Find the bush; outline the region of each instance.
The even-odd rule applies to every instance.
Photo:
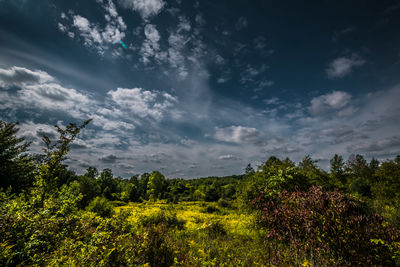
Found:
[[[104,217],[111,217],[113,214],[113,207],[114,207],[110,201],[104,197],[96,197],[90,202],[86,209],[86,210],[97,213],[99,216]]]
[[[221,198],[220,198],[217,203],[218,206],[223,207],[230,207],[230,202],[228,200]]]
[[[111,204],[115,207],[123,206],[127,205],[127,203],[123,201],[115,200],[110,202],[112,203]]]
[[[166,232],[163,225],[157,226],[148,228],[144,239],[141,244],[141,251],[140,258],[142,263],[148,264],[153,267],[164,266],[171,266],[174,262],[174,252],[173,247],[168,240]]]
[[[216,207],[214,206],[207,206],[206,208],[202,210],[202,212],[207,213],[213,213],[221,211]]]
[[[142,216],[139,218],[139,222],[140,222],[142,226],[147,227],[161,225],[168,228],[176,228],[180,230],[182,230],[183,229],[186,222],[184,220],[180,219],[177,218],[176,214],[166,213],[163,211],[160,212],[151,214],[152,215],[146,216]]]
[[[201,228],[206,232],[209,237],[214,238],[215,238],[219,236],[225,236],[227,233],[224,227],[220,221],[213,221],[209,223],[203,226],[205,227]]]
[[[368,263],[368,265],[394,265],[394,255],[398,249],[400,238],[400,231],[383,221],[382,217],[376,214],[368,214],[363,202],[338,192],[323,192],[320,187],[313,187],[307,192],[298,191],[291,193],[285,191],[281,192],[277,198],[271,198],[261,195],[252,202],[253,207],[261,212],[258,223],[268,229],[267,240],[274,244],[279,241],[290,245],[293,258],[311,259],[317,265],[356,265]],[[277,253],[284,254],[282,250]]]

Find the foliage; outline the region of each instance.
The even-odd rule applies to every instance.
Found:
[[[99,216],[104,217],[111,217],[113,214],[113,209],[114,207],[109,200],[104,197],[97,197],[93,199],[86,208],[86,210],[97,213]]]
[[[210,205],[207,206],[207,207],[203,209],[203,212],[208,213],[212,213],[219,212],[219,209],[217,207]]]
[[[10,186],[14,192],[18,192],[32,185],[32,175],[34,168],[34,163],[32,157],[27,154],[30,143],[25,141],[24,137],[16,137],[19,130],[16,123],[7,123],[1,120],[0,121],[0,187],[6,188]]]
[[[156,171],[149,176],[149,179],[147,185],[147,190],[149,197],[149,199],[153,200],[158,199],[162,199],[163,197],[163,192],[166,185],[165,177],[160,173],[160,172]]]
[[[28,152],[29,144],[22,138],[17,137],[18,130],[16,124],[0,122],[0,266],[58,266],[62,265],[77,266],[221,266],[310,265],[389,265],[399,264],[400,250],[400,157],[382,162],[373,159],[369,162],[360,155],[353,155],[345,162],[340,155],[332,157],[330,173],[319,168],[316,161],[307,156],[297,165],[288,158],[282,160],[272,156],[255,170],[248,164],[243,175],[192,179],[167,179],[159,172],[146,173],[126,179],[115,177],[111,169],[100,171],[90,166],[84,175],[78,176],[63,163],[67,156],[71,144],[90,120],[81,125],[71,124],[64,128],[55,126],[59,134],[56,141],[44,136],[45,148],[40,160],[35,161]],[[250,202],[256,210],[248,210]]]
[[[168,228],[172,228],[183,229],[185,224],[185,221],[177,218],[176,214],[170,213],[168,214],[162,211],[161,212],[155,213],[147,216],[143,216],[139,218],[139,223],[140,221],[141,225],[146,227],[162,225],[164,227]]]
[[[207,223],[203,226],[202,230],[206,232],[209,237],[215,238],[219,236],[223,236],[227,234],[227,233],[224,227],[220,221],[212,221]]]
[[[282,191],[276,199],[266,198],[262,194],[252,202],[253,207],[261,212],[258,223],[268,229],[267,242],[272,242],[276,240],[280,242],[288,242],[296,251],[295,257],[297,261],[301,258],[311,260],[319,265],[324,264],[355,265],[365,263],[376,265],[393,265],[393,249],[399,250],[397,246],[400,239],[400,231],[387,223],[378,214],[368,214],[364,203],[354,198],[335,191],[331,192],[325,192],[319,187],[312,187],[308,192],[297,191],[293,192]],[[374,243],[370,240],[381,240]]]

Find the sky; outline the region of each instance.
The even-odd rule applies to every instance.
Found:
[[[323,168],[328,168],[333,154],[340,154],[346,159],[352,154],[363,154],[368,160],[373,157],[384,160],[400,154],[400,1],[368,0],[341,1],[325,0],[318,1],[172,0],[0,0],[0,119],[19,123],[20,135],[32,142],[31,153],[40,153],[43,146],[42,135],[56,138],[55,124],[64,126],[72,122],[79,124],[88,119],[93,119],[72,146],[67,164],[80,174],[90,166],[112,169],[114,174],[124,177],[157,170],[169,178],[190,178],[243,173],[248,162],[256,166],[273,156],[299,161],[308,154]]]

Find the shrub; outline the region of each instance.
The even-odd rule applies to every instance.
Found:
[[[99,216],[106,217],[111,217],[113,214],[113,207],[114,207],[110,201],[104,197],[96,197],[90,202],[86,209],[86,210],[97,213]]]
[[[220,221],[213,221],[209,223],[204,225],[202,229],[206,232],[209,237],[214,238],[218,237],[219,236],[225,236],[227,233],[223,225]]]
[[[202,212],[207,213],[212,213],[219,212],[219,209],[217,207],[213,206],[207,206],[206,208],[202,209]]]
[[[292,193],[283,191],[275,198],[266,197],[262,194],[252,202],[253,207],[261,212],[258,223],[269,230],[266,239],[274,244],[278,241],[289,244],[293,249],[295,258],[311,259],[318,265],[332,264],[349,265],[367,264],[372,265],[395,265],[392,257],[398,249],[400,234],[398,230],[382,220],[382,217],[376,214],[368,214],[363,202],[338,192],[323,192],[320,187],[313,187],[307,192],[296,191]]]
[[[217,203],[218,206],[223,207],[230,207],[230,202],[228,200],[221,198],[220,198]]]
[[[152,215],[146,216],[140,216],[139,220],[142,226],[147,227],[161,225],[168,228],[176,228],[180,230],[182,230],[183,229],[186,222],[184,220],[180,219],[177,218],[176,214],[166,213],[163,211],[160,212],[151,214]]]
[[[112,203],[111,204],[115,207],[123,206],[127,205],[127,203],[123,201],[115,200],[110,202]]]
[[[146,232],[141,244],[141,252],[139,256],[142,263],[147,264],[153,267],[164,266],[171,266],[174,262],[174,252],[172,244],[168,243],[167,235],[165,229],[163,225],[159,225],[157,226],[149,227]]]

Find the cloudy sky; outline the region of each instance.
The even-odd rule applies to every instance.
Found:
[[[307,155],[319,160],[320,166],[326,167],[335,152],[347,158],[353,152],[385,160],[400,153],[400,1],[339,1],[325,0],[321,1],[173,0],[0,0],[0,115],[2,120],[18,122],[23,136],[32,141],[32,152],[39,152],[42,145],[40,139],[42,135],[56,136],[53,124],[64,125],[73,122],[79,123],[89,118],[94,119],[73,146],[68,164],[80,173],[89,166],[112,168],[115,174],[123,176],[158,170],[168,177],[193,177],[242,173],[247,163],[259,164],[270,156],[287,157],[297,161]]]

